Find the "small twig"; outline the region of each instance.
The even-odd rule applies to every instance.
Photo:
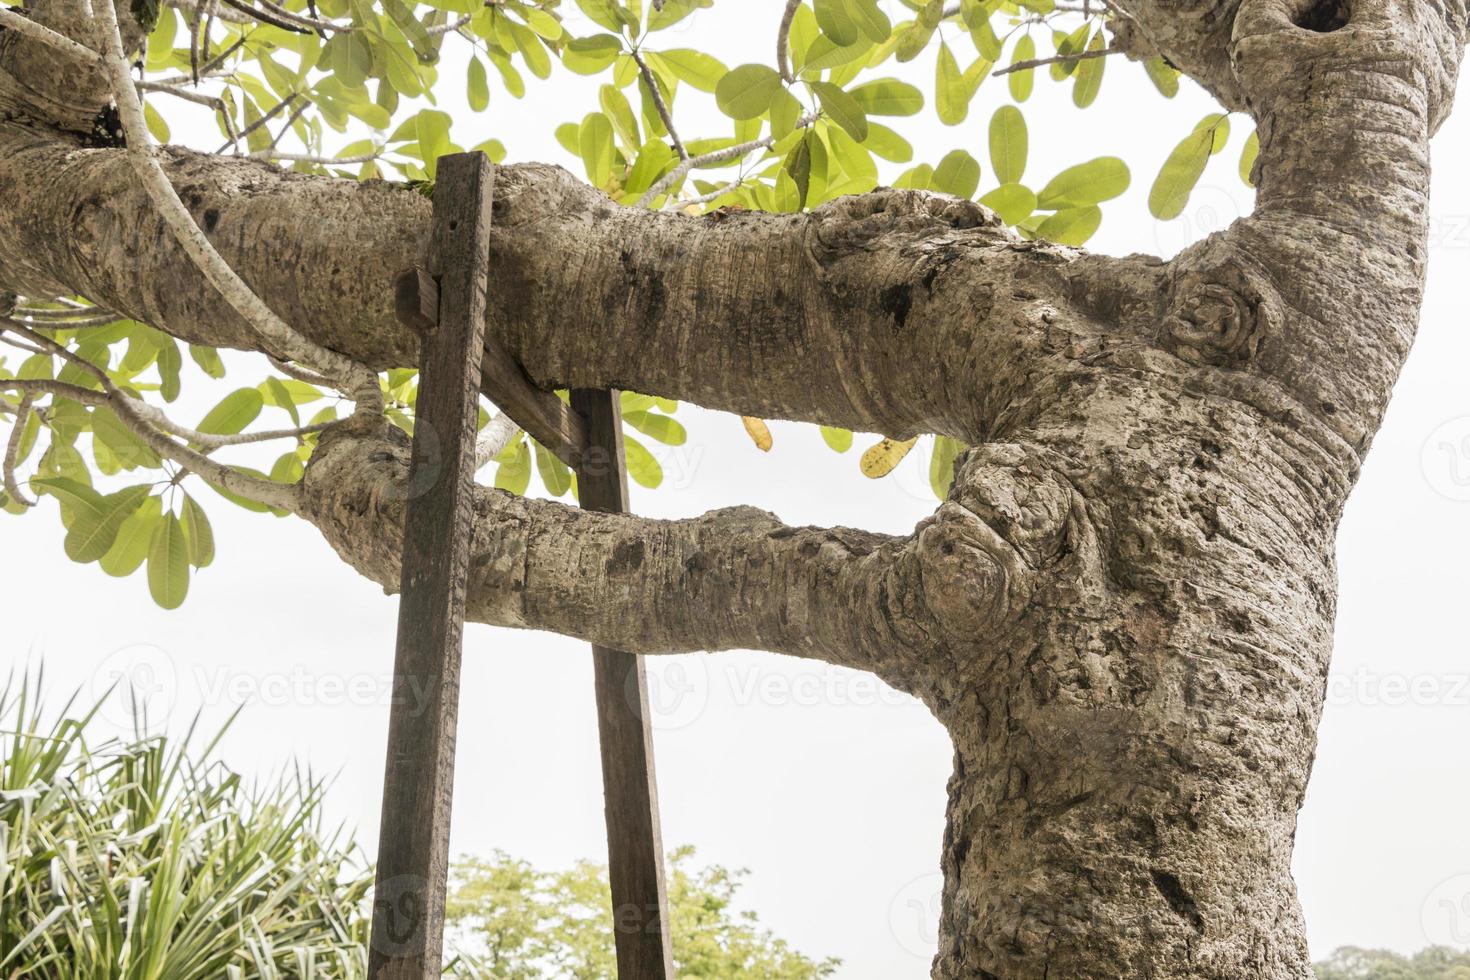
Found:
[[[304,99],[290,114],[280,131],[274,136],[267,149],[274,150],[285,136],[291,129],[295,122],[312,104]]]
[[[238,143],[269,122],[284,109],[294,103],[300,96],[296,93],[292,93],[274,106],[267,112],[238,133],[234,140],[228,140],[215,151],[216,154],[222,153],[232,146],[238,147]]]
[[[97,307],[74,306],[64,309],[51,309],[19,306],[12,313],[12,317],[32,319],[39,321],[69,321],[107,317],[112,323],[121,318],[115,314]]]
[[[17,411],[7,444],[3,465],[3,484],[11,499],[26,508],[34,507],[37,502],[24,494],[16,477],[16,470],[19,458],[19,452],[25,429],[29,422],[34,395],[28,392],[23,395]]]
[[[155,408],[124,394],[116,395],[52,380],[0,379],[0,387],[32,394],[48,394],[68,398],[85,405],[107,407],[147,445],[161,457],[169,459],[197,473],[207,481],[231,492],[267,505],[293,511],[300,505],[297,487],[242,473],[190,447],[177,442],[145,420],[144,415],[162,415]]]
[[[502,412],[494,416],[478,436],[475,449],[475,471],[480,470],[502,453],[523,430],[506,414]]]
[[[689,155],[675,129],[670,110],[666,104],[653,73],[636,47],[632,50],[631,55],[639,69],[645,84],[648,88],[657,113],[664,125],[677,154],[681,160],[687,160]]]
[[[1067,54],[1035,59],[1019,62],[993,72],[993,76],[1000,76],[1019,71],[1031,69],[1058,63],[1071,62],[1106,56],[1122,52],[1121,48],[1108,47],[1094,50],[1089,50]]]
[[[292,23],[284,19],[279,19],[261,10],[242,0],[224,0],[225,4],[243,14],[249,19],[276,27],[289,32],[303,34],[312,33],[311,29]]]
[[[788,0],[778,31],[776,58],[781,77],[788,84],[793,84],[795,80],[790,63],[789,49],[790,45],[790,34],[796,10],[801,4],[801,0]]]
[[[637,201],[637,206],[645,208],[690,172],[699,167],[710,166],[736,159],[758,150],[770,148],[776,141],[774,137],[768,136],[686,159],[652,185]],[[797,120],[795,128],[800,129],[808,127],[819,118],[819,113],[812,111]]]
[[[290,378],[320,387],[331,387],[330,381],[312,372],[267,354],[269,362],[280,372]]]
[[[302,162],[325,166],[337,166],[369,162],[379,159],[380,153],[355,155],[344,157],[325,157],[309,154],[282,152],[271,150],[263,150],[249,154],[250,158],[287,162]]]
[[[694,198],[680,201],[685,206],[707,204],[741,187],[745,181],[743,177],[737,179],[717,189]]]

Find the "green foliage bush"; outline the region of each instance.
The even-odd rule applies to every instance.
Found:
[[[94,721],[102,704],[79,707],[75,696],[54,713],[43,710],[39,673],[0,685],[0,738],[6,743],[0,766],[0,977],[53,980],[357,980],[366,975],[371,873],[348,834],[323,830],[324,783],[298,771],[252,787],[215,758],[222,731],[207,740],[148,736],[141,729],[131,738],[98,738]],[[540,873],[524,862],[498,853],[489,860],[466,859],[454,868],[451,945],[459,950],[446,972],[464,980],[609,980],[615,975],[606,869],[587,862],[561,873]],[[832,975],[837,961],[812,962],[733,907],[741,873],[691,867],[691,849],[670,856],[670,896],[679,976],[733,980],[814,980]]]

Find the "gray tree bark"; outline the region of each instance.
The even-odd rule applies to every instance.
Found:
[[[621,209],[553,167],[503,167],[497,177],[490,331],[545,385],[615,386],[742,413],[909,435],[936,431],[970,442],[948,500],[908,536],[789,526],[748,507],[672,522],[597,514],[478,488],[469,590],[471,620],[554,631],[642,654],[752,647],[866,669],[925,700],[956,746],[942,859],[946,883],[936,978],[1308,978],[1311,974],[1289,861],[1325,691],[1335,597],[1334,530],[1415,332],[1425,268],[1430,136],[1447,114],[1470,25],[1466,0],[1114,0],[1119,41],[1136,57],[1161,53],[1260,126],[1256,212],[1171,260],[1107,257],[1014,238],[984,207],[935,195],[882,189],[799,216],[744,213],[698,218]],[[79,133],[106,103],[105,84],[71,68],[59,82],[54,53],[0,32],[0,292],[79,294],[187,340],[257,350],[253,335],[185,262],[116,149],[86,147]],[[308,338],[379,368],[415,364],[415,339],[393,320],[389,282],[423,257],[429,204],[401,188],[289,175],[260,164],[172,150],[167,165],[182,197],[219,250],[272,308]],[[323,436],[294,508],[356,569],[390,589],[396,582],[408,446],[393,428],[352,423]]]

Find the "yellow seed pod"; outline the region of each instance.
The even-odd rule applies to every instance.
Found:
[[[768,426],[763,420],[753,417],[742,417],[742,421],[748,434],[758,449],[764,452],[769,452],[773,444],[773,439]]]

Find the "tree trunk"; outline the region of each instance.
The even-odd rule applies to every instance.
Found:
[[[1112,0],[1117,41],[1133,57],[1163,56],[1259,125],[1257,212],[1171,260],[1103,257],[1011,236],[986,208],[937,195],[882,189],[801,215],[689,216],[619,208],[552,167],[500,168],[495,209],[492,334],[542,385],[614,386],[737,412],[908,435],[936,431],[968,442],[948,500],[908,536],[792,526],[747,507],[677,522],[590,513],[476,487],[467,607],[473,621],[553,631],[640,654],[755,647],[869,670],[924,699],[953,737],[937,978],[1308,978],[1311,974],[1289,860],[1324,697],[1336,590],[1332,546],[1337,522],[1413,338],[1424,277],[1429,137],[1448,114],[1467,35],[1467,0]],[[193,270],[134,181],[122,152],[79,133],[104,107],[106,84],[86,70],[57,75],[56,53],[6,32],[0,51],[0,289],[39,297],[78,294],[188,340],[260,351],[265,345]],[[170,150],[165,165],[184,202],[220,253],[273,311],[311,341],[376,368],[414,365],[417,341],[393,320],[388,282],[423,259],[429,205],[402,188],[284,174],[258,163]],[[408,451],[401,432],[360,418],[328,432],[284,505],[317,526],[347,563],[389,589],[397,585]],[[75,0],[44,0],[30,12],[60,27],[75,23]]]

